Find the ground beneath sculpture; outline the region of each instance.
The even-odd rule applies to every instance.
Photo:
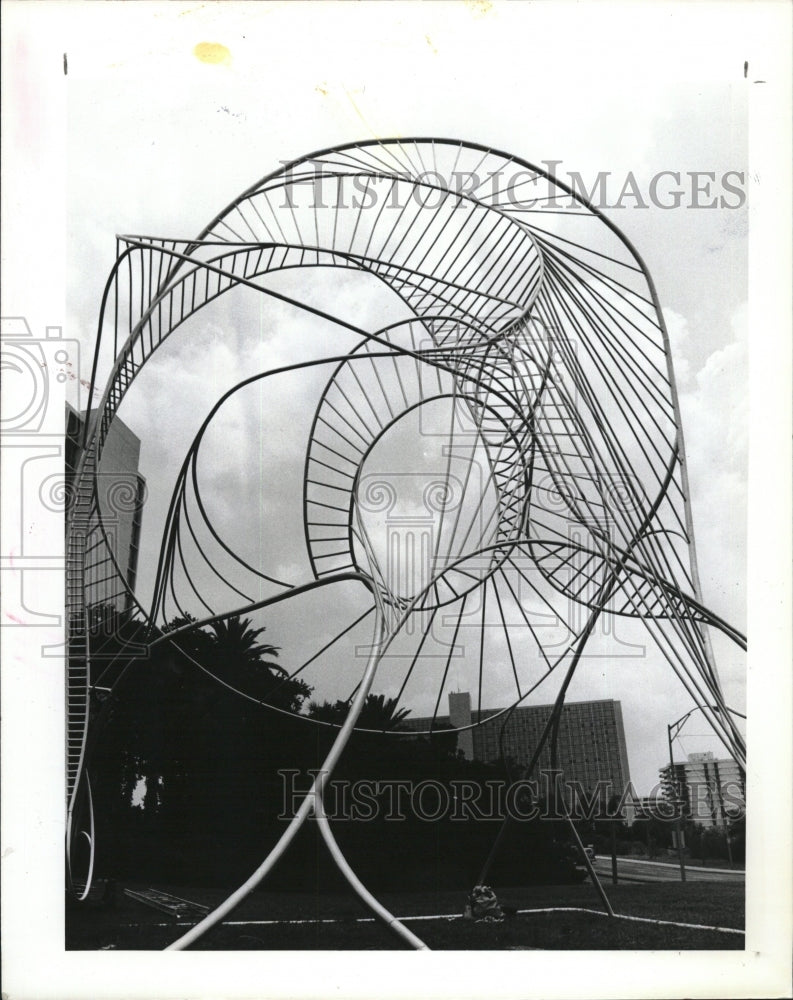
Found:
[[[583,912],[524,913],[516,911],[568,907],[599,909],[591,884],[498,889],[498,896],[508,916],[503,923],[477,923],[461,918],[466,895],[462,892],[383,893],[384,904],[407,923],[433,950],[507,950],[511,949],[612,950],[672,949],[677,950],[741,950],[744,946],[743,934],[614,919]],[[361,906],[352,895],[260,892],[252,894],[224,924],[208,933],[194,947],[204,950],[364,950],[399,949],[399,944],[385,928],[365,916]],[[616,914],[741,930],[744,922],[744,885],[687,882],[610,886],[609,895]],[[125,896],[118,886],[113,903],[103,908],[82,909],[72,915],[66,943],[67,949],[161,950],[188,927]],[[157,887],[199,904],[214,905],[224,897],[223,888]]]

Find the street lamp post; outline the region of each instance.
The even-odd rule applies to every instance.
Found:
[[[670,766],[670,780],[672,784],[674,799],[677,849],[680,869],[681,881],[686,882],[686,876],[682,839],[682,829],[680,808],[682,804],[682,796],[679,791],[675,773],[675,766],[673,757],[672,740],[672,730],[677,723],[667,726],[669,752]]]
[[[689,717],[697,711],[702,710],[704,706],[698,705],[675,722],[667,726],[670,767],[670,779],[675,790],[676,805],[681,805],[682,796],[677,793],[678,785],[675,775],[675,767],[672,748],[673,732],[676,737]],[[686,880],[681,828],[681,818],[680,813],[676,808],[676,825],[677,847],[682,881]],[[726,827],[727,849],[731,867],[732,865],[731,847],[729,841],[729,827]],[[735,710],[725,706],[727,712],[745,719],[745,715]],[[714,711],[720,711],[719,705],[707,706]]]

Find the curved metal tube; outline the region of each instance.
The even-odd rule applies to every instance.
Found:
[[[426,944],[406,927],[369,892],[357,876],[347,861],[333,835],[324,807],[321,787],[314,792],[314,810],[319,830],[334,861],[354,891],[369,909],[386,924],[386,926],[416,950],[430,950]]]
[[[88,839],[89,849],[89,864],[84,888],[75,898],[81,902],[87,898],[92,885],[95,857],[95,821],[90,781],[86,772],[84,776],[88,800],[89,826],[90,832],[85,830],[79,831]],[[71,867],[72,825],[71,818],[71,812],[68,817],[66,837],[67,841],[67,848],[66,852],[68,881],[70,887],[74,886]]]

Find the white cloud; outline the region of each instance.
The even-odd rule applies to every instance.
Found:
[[[742,305],[732,317],[731,339],[726,345],[711,353],[702,366],[681,384],[680,405],[687,456],[692,509],[704,599],[718,612],[741,627],[745,621],[746,493],[748,453],[748,362],[745,323],[746,308]]]

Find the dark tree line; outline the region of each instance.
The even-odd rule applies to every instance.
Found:
[[[99,691],[94,707],[96,742],[90,769],[97,814],[98,867],[101,873],[130,880],[166,883],[229,884],[248,876],[285,828],[285,797],[290,782],[301,790],[309,787],[311,770],[320,767],[350,706],[344,701],[313,703],[311,687],[278,664],[279,649],[263,641],[265,631],[236,616],[206,628],[177,631],[193,622],[190,618],[172,620],[146,653],[142,627],[107,610],[95,614],[94,636],[102,636],[105,655],[93,668],[107,687],[120,678],[111,696]],[[456,734],[439,732],[429,740],[399,730],[408,712],[382,694],[371,694],[363,707],[358,725],[373,732],[355,732],[334,774],[337,783],[369,782],[377,806],[375,818],[345,818],[344,809],[332,825],[341,846],[361,876],[374,887],[451,885],[470,888],[497,832],[498,820],[454,819],[447,811],[432,822],[407,810],[399,820],[387,819],[394,783],[436,782],[446,788],[461,780],[484,785],[505,780],[504,769],[462,759],[456,750]],[[492,877],[503,882],[552,881],[574,877],[568,843],[556,823],[515,823]],[[309,822],[268,885],[338,888],[338,880],[319,840],[314,824]],[[339,811],[333,787],[328,794],[329,812]],[[327,725],[315,725],[299,717],[301,713]],[[432,810],[432,788],[424,808]]]

